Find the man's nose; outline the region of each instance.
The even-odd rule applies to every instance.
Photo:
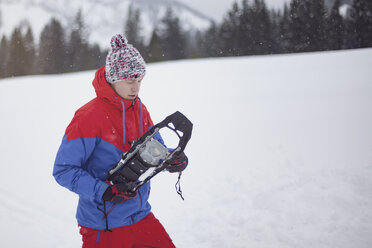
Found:
[[[139,86],[136,84],[135,83],[132,87],[132,91],[134,92],[138,90]]]

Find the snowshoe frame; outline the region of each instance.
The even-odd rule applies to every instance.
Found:
[[[148,181],[166,168],[182,153],[191,137],[193,125],[183,114],[178,111],[170,115],[147,131],[144,135],[134,142],[128,152],[122,154],[121,158],[113,168],[109,170],[107,180],[113,185],[119,183],[126,183],[130,192],[135,192]],[[139,157],[139,150],[146,145],[146,143],[152,139],[160,130],[165,127],[175,132],[179,140],[177,147],[166,155],[167,156],[157,166],[148,166],[153,168],[150,174],[143,180],[131,181],[126,180],[121,174],[122,169],[131,161],[137,157]]]

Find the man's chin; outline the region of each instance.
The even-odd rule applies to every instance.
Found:
[[[125,98],[125,99],[129,100],[133,100],[138,96],[134,95],[130,95],[126,97]]]

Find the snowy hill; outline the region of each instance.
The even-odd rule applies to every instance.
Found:
[[[108,42],[114,33],[122,33],[124,29],[124,25],[127,18],[128,9],[131,4],[137,9],[141,10],[141,21],[142,31],[146,41],[149,41],[152,32],[155,25],[159,23],[164,16],[167,8],[171,7],[175,14],[179,18],[183,29],[187,31],[198,30],[202,30],[208,28],[211,23],[211,19],[198,11],[186,5],[175,0],[103,0],[99,1],[93,0],[82,0],[78,1],[70,0],[56,0],[52,1],[38,0],[21,0],[17,1],[9,0],[0,0],[0,37],[4,34],[9,38],[15,27],[30,25],[34,32],[35,39],[38,40],[42,30],[52,17],[56,18],[62,23],[64,27],[71,27],[78,10],[81,9],[83,17],[89,31],[89,39],[91,43],[97,43],[103,48],[107,48]]]
[[[175,192],[176,175],[164,173],[153,179],[150,202],[156,215],[163,223],[177,246],[183,248],[242,247],[263,248],[368,248],[372,247],[372,131],[372,80],[370,70],[372,62],[372,49],[348,51],[290,55],[193,60],[151,64],[142,86],[141,96],[156,123],[178,109],[194,122],[193,136],[186,151],[190,159],[190,164],[181,181],[185,199],[184,203]],[[77,202],[76,195],[57,185],[52,176],[53,162],[64,132],[76,109],[95,95],[91,83],[94,71],[61,75],[31,76],[0,80],[0,150],[1,154],[0,193],[0,247],[71,248],[82,246],[74,216]]]

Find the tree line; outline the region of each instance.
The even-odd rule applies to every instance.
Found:
[[[86,29],[80,9],[75,18],[74,23],[68,36],[62,25],[57,19],[53,18],[46,25],[41,32],[38,45],[36,45],[31,27],[28,24],[27,31],[23,31],[21,27],[15,28],[9,39],[4,35],[0,42],[0,78],[24,75],[41,74],[50,74],[79,71],[96,68],[100,66],[105,60],[106,52],[101,50],[97,44],[91,45],[86,39]]]
[[[242,0],[240,4],[234,3],[231,9],[220,25],[214,25],[204,34],[200,34],[201,45],[199,54],[203,57],[218,56],[237,56],[271,54],[307,52],[372,47],[372,1],[354,0],[350,8],[344,13],[340,13],[341,0],[335,0],[332,8],[327,10],[323,0],[292,0],[289,4],[285,4],[282,11],[269,10],[263,0]]]
[[[123,30],[128,39],[141,53],[147,62],[193,58],[274,54],[334,50],[372,47],[372,1],[354,0],[352,5],[346,13],[340,13],[341,0],[335,0],[333,7],[329,10],[325,8],[324,0],[293,0],[281,10],[269,10],[263,0],[243,0],[239,3],[235,2],[225,16],[221,23],[213,23],[208,30],[196,33],[185,32],[178,18],[171,9],[167,10],[165,15],[159,24],[153,30],[150,41],[146,43],[142,34],[141,11],[130,6]],[[0,78],[14,76],[36,74],[51,74],[94,69],[104,65],[107,51],[100,48],[97,44],[91,45],[87,39],[87,32],[81,11],[77,12],[73,26],[68,34],[59,21],[53,18],[43,29],[37,46],[30,26],[25,33],[19,28],[15,28],[10,38],[3,36],[0,42]]]

